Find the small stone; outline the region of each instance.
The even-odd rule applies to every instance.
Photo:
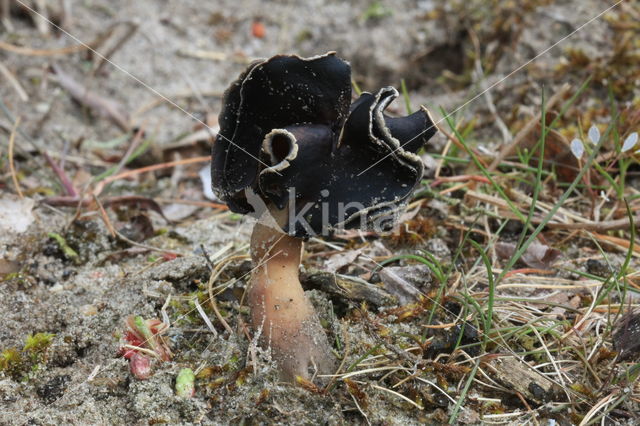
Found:
[[[50,404],[60,398],[64,393],[71,378],[69,375],[61,375],[53,378],[43,385],[39,386],[36,390],[38,396],[44,400],[46,404]]]
[[[64,286],[62,284],[58,283],[55,284],[48,290],[53,293],[58,293],[64,290]]]
[[[88,305],[83,305],[80,309],[81,313],[86,316],[92,316],[97,314],[98,310],[96,306],[91,304],[86,304]]]
[[[611,269],[608,264],[604,261],[599,259],[587,259],[586,266],[587,272],[591,274],[599,277],[603,277],[603,278],[607,276],[611,273]]]

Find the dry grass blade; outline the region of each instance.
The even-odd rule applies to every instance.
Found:
[[[198,312],[209,329],[214,335],[217,338],[218,334],[210,320],[204,311],[197,298],[196,296],[193,300],[195,306]]]
[[[389,393],[407,402],[415,407],[420,410],[424,409],[422,408],[425,408],[418,404],[407,397],[397,392],[387,388],[372,383],[369,385],[376,389]]]
[[[455,404],[456,400],[451,397],[446,391],[433,382],[423,378],[419,377],[415,377],[417,380],[425,383],[431,386],[437,390],[444,396],[448,399],[453,403]]]
[[[592,231],[598,233],[616,230],[627,230],[631,223],[629,217],[619,219],[597,222],[569,223],[557,223],[551,222],[547,224],[547,227],[551,229],[577,230]],[[640,215],[635,217],[634,222],[636,224],[640,223]]]
[[[177,52],[181,56],[205,60],[221,61],[230,62],[234,62],[240,64],[249,64],[254,60],[250,58],[242,55],[223,53],[225,52],[202,50],[181,50]]]
[[[340,378],[345,379],[353,377],[367,374],[376,372],[387,371],[395,371],[404,370],[404,367],[394,366],[386,366],[388,367],[383,367],[371,368],[365,369],[343,374]],[[385,362],[387,361],[382,361]]]
[[[26,47],[17,46],[0,40],[0,49],[9,52],[22,55],[31,56],[60,56],[83,51],[88,49],[88,47],[82,44],[56,49],[37,49]]]
[[[551,354],[547,345],[545,341],[536,328],[530,325],[529,327],[535,335],[540,343],[556,373],[557,379],[558,377],[558,382],[562,384],[563,388],[567,387],[566,386],[565,378],[561,372],[560,368],[559,368],[555,358]]]
[[[621,229],[628,229],[630,222],[628,217],[618,219],[595,222],[585,218],[579,214],[568,209],[561,207],[550,221],[546,222],[545,226],[550,229],[571,230],[581,230],[599,232],[603,232]],[[473,190],[467,190],[465,196],[470,199],[496,206],[500,209],[500,214],[504,215],[511,219],[519,220],[519,218],[508,210],[509,206],[503,199],[499,197],[481,193]],[[530,204],[532,202],[531,198],[517,191],[510,191],[509,194],[513,194],[517,200]],[[536,201],[536,208],[542,212],[548,212],[552,206],[550,204]],[[539,217],[534,216],[530,223],[537,224],[543,223]],[[640,216],[638,216],[635,223],[640,223]],[[568,220],[574,220],[575,222],[568,222]]]
[[[608,405],[614,400],[617,395],[616,393],[611,393],[597,402],[587,413],[579,425],[580,426],[588,425],[600,410]]]

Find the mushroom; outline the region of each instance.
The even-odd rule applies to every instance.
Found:
[[[212,152],[212,186],[217,195],[226,202],[232,211],[258,218],[251,239],[251,254],[255,267],[247,293],[253,329],[261,335],[261,344],[270,348],[284,379],[290,380],[316,373],[330,373],[333,365],[329,344],[312,306],[305,296],[298,277],[303,241],[313,236],[327,236],[340,229],[366,229],[387,230],[394,224],[406,201],[422,177],[423,165],[416,153],[437,131],[425,107],[406,117],[389,117],[383,112],[399,93],[392,87],[385,87],[374,94],[364,93],[351,105],[351,77],[349,63],[330,53],[309,58],[281,55],[252,63],[225,92],[219,120],[220,129]]]

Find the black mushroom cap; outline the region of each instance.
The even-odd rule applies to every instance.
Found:
[[[423,165],[416,153],[436,132],[436,127],[425,107],[406,117],[392,118],[384,114],[384,110],[399,95],[395,88],[386,87],[374,94],[364,93],[351,105],[351,80],[349,64],[332,53],[309,58],[281,55],[253,63],[225,93],[223,109],[219,117],[220,131],[213,148],[212,161],[212,182],[214,191],[227,203],[232,211],[245,214],[255,212],[257,203],[249,201],[253,192],[266,204],[289,209],[289,218],[282,230],[297,237],[328,233],[335,228],[388,227],[393,224],[394,215],[402,206],[422,177]]]

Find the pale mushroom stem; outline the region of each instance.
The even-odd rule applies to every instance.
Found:
[[[251,309],[251,319],[254,330],[261,333],[261,341],[264,346],[269,348],[281,371],[283,379],[293,381],[297,375],[308,379],[314,373],[326,374],[332,373],[331,353],[326,337],[313,307],[305,296],[299,280],[299,267],[303,245],[302,240],[285,234],[275,228],[259,222],[254,227],[251,239],[251,254],[255,267],[248,292],[248,302]]]

